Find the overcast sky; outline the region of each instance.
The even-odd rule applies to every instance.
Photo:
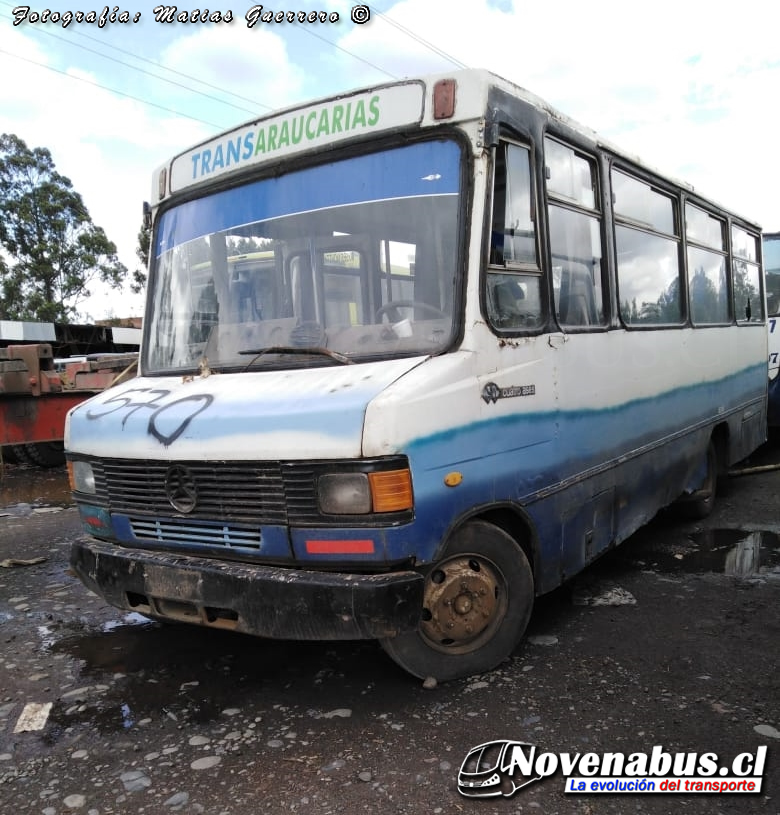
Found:
[[[338,12],[338,23],[248,25],[245,16],[254,4],[209,3],[177,6],[180,11],[201,8],[232,14],[232,22],[163,23],[155,21],[155,3],[129,3],[117,7],[138,21],[126,23],[30,22],[34,12],[103,11],[104,5],[50,3],[31,7],[26,20],[13,26],[15,3],[0,0],[0,133],[15,133],[31,147],[48,147],[59,172],[67,176],[84,199],[92,218],[118,247],[120,260],[133,269],[143,201],[148,200],[153,168],[190,145],[278,107],[372,83],[464,66],[487,68],[538,94],[558,109],[665,172],[681,179],[771,231],[780,230],[780,168],[774,156],[777,115],[772,108],[780,87],[780,59],[770,2],[747,0],[733,4],[680,0],[635,4],[614,0],[521,2],[517,0],[386,0],[370,7],[370,20],[360,26],[351,21],[352,4],[333,0],[265,3],[264,10]],[[82,315],[91,319],[142,314],[142,300],[125,292],[92,297]]]

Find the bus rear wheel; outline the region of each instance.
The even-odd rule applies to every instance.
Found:
[[[381,646],[395,662],[411,674],[423,679],[431,677],[439,681],[447,681],[489,671],[508,657],[521,640],[530,618],[534,600],[534,584],[532,571],[525,553],[511,536],[491,523],[475,519],[467,523],[456,532],[446,547],[444,555],[426,574],[421,621],[417,630],[382,640]]]
[[[699,489],[690,496],[686,496],[678,501],[677,509],[682,518],[688,520],[702,520],[710,515],[714,507],[716,498],[718,482],[718,452],[714,441],[710,440],[706,454],[706,473],[704,481]]]

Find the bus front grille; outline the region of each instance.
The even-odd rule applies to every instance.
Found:
[[[217,546],[231,549],[256,550],[261,549],[261,534],[259,528],[244,528],[223,524],[219,525],[184,522],[178,519],[154,519],[130,517],[129,520],[132,532],[135,538],[141,541],[152,541],[170,545],[193,546]]]
[[[288,490],[280,462],[166,462],[143,460],[107,459],[93,463],[98,497],[107,501],[110,511],[134,517],[176,517],[188,521],[205,521],[284,526],[294,521],[293,514],[288,512]],[[194,490],[193,507],[186,512],[179,512],[169,499],[169,469],[173,466],[184,469]],[[312,508],[316,508],[313,477],[296,478],[297,508],[310,518]]]

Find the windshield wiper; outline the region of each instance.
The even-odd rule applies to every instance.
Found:
[[[293,354],[302,355],[313,354],[327,357],[336,361],[342,364],[354,364],[353,360],[342,354],[321,346],[270,346],[265,348],[249,349],[238,351],[238,355],[254,355],[254,357],[247,365],[244,370],[249,367],[260,357],[269,354]]]

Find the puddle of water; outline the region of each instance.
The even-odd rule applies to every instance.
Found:
[[[129,612],[120,619],[108,621],[101,625],[101,631],[106,632],[110,632],[118,628],[122,628],[133,625],[150,626],[155,625],[155,622],[149,618],[135,612]]]
[[[650,565],[660,571],[694,573],[718,573],[744,578],[762,575],[774,572],[780,574],[780,536],[772,532],[731,529],[715,529],[695,533],[688,536],[696,548],[675,553],[654,553]]]
[[[38,507],[49,506],[69,506],[73,503],[65,468],[44,469],[38,467],[17,465],[4,467],[0,476],[0,508],[18,508],[17,514],[25,514],[24,509],[29,505],[33,510]]]
[[[72,621],[55,625],[40,625],[37,630],[42,648],[47,649],[61,650],[54,647],[63,640],[72,640],[75,634],[82,634],[84,628],[83,623],[76,621]],[[100,633],[105,634],[118,630],[121,636],[124,629],[129,629],[135,627],[155,627],[156,623],[148,618],[134,612],[129,612],[121,618],[104,622],[100,627]],[[118,649],[112,646],[106,650],[120,650],[122,646],[121,641]],[[96,634],[99,640],[103,639],[100,634]],[[0,612],[0,622],[4,621]],[[86,653],[91,653],[89,648]]]
[[[164,653],[166,645],[166,631],[157,623],[137,614],[137,621],[105,623],[100,632],[86,632],[75,627],[71,635],[60,638],[50,646],[56,653],[65,653],[86,663],[82,673],[87,674],[97,671],[108,672],[134,673],[154,664],[151,654],[157,651]]]

